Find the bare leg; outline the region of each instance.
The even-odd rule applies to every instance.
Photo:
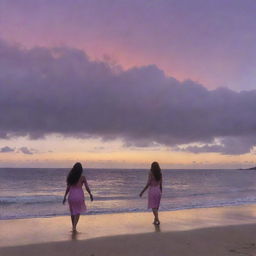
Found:
[[[158,224],[156,225],[160,224],[159,218],[158,215],[158,208],[152,208],[153,213],[155,218],[154,219],[154,224]]]
[[[73,230],[76,231],[76,227],[80,217],[80,214],[76,214],[78,215],[74,215],[74,226]]]
[[[75,215],[71,215],[72,229],[73,230],[75,230],[75,223],[74,225],[75,221]]]

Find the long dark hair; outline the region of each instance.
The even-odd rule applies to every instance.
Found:
[[[161,180],[162,176],[161,169],[158,163],[159,162],[153,162],[151,165],[151,171],[154,177],[157,181]]]
[[[81,163],[77,162],[78,163],[75,163],[73,167],[70,171],[67,177],[67,185],[72,185],[76,184],[79,180],[83,171],[83,169]]]

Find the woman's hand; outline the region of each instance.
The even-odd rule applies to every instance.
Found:
[[[65,204],[66,200],[66,198],[64,198],[62,204],[63,202],[63,206]]]
[[[90,200],[93,201],[93,196],[94,195],[90,194]]]

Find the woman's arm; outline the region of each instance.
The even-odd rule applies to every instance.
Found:
[[[151,178],[151,174],[148,175],[148,180],[146,185],[143,189],[140,194],[140,197],[142,197],[143,193],[147,190],[150,184]]]
[[[162,194],[162,179],[161,177],[160,186],[160,190]]]
[[[68,184],[67,186],[64,197],[63,202],[63,204],[65,204],[67,195],[69,193],[70,187]]]
[[[85,177],[84,178],[84,183],[86,190],[90,196],[90,200],[93,201],[93,195],[92,195],[89,187],[87,181]]]

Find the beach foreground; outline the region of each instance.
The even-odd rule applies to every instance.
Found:
[[[33,255],[70,255],[74,256],[79,255],[93,256],[104,255],[176,255],[225,255],[256,255],[256,221],[255,223],[256,210],[256,206],[247,206],[227,207],[186,210],[170,212],[161,212],[161,224],[159,228],[151,224],[152,218],[151,213],[132,213],[103,215],[83,216],[79,226],[79,233],[73,235],[70,231],[69,217],[44,218],[40,219],[8,220],[1,221],[0,248],[0,256]]]
[[[256,255],[256,238],[255,240],[256,225],[243,225],[239,226],[218,227],[195,230],[158,233],[154,233],[130,235],[126,235],[98,238],[81,241],[75,241],[56,242],[22,246],[2,248],[0,248],[0,256],[16,256],[25,255],[30,256],[34,255],[43,256],[47,255],[52,256],[76,256],[80,255],[89,256],[130,256],[134,255],[143,256],[163,256],[167,255],[198,256],[211,256],[246,255],[251,256]]]

